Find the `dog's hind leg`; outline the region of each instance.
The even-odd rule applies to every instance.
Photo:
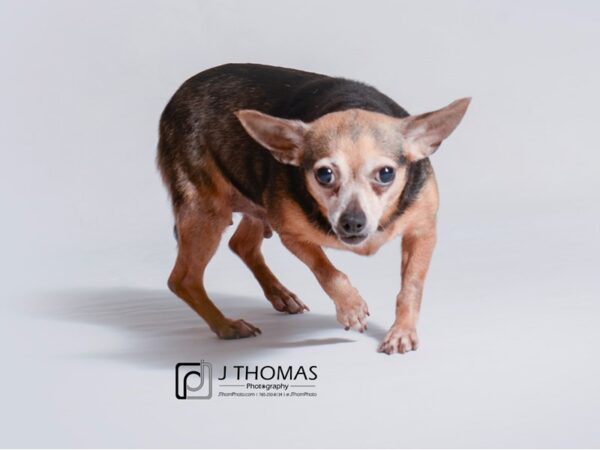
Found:
[[[175,266],[170,276],[168,283],[170,289],[190,306],[207,322],[209,326],[220,338],[229,339],[242,338],[256,335],[261,332],[258,328],[241,319],[233,320],[225,317],[209,298],[205,290],[203,280],[205,268],[217,249],[223,230],[230,224],[231,216],[231,210],[224,207],[213,207],[209,208],[198,203],[189,201],[176,210],[176,224],[178,243],[178,254]]]
[[[262,288],[266,297],[277,311],[286,312],[291,314],[300,313],[309,308],[298,299],[298,297],[282,285],[266,264],[260,248],[265,234],[269,232],[262,221],[248,215],[244,215],[229,243],[230,249],[240,257],[252,272]]]

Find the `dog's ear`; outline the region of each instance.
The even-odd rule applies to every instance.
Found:
[[[299,120],[288,120],[275,117],[253,110],[240,110],[234,113],[240,121],[244,128],[253,139],[266,148],[271,151],[272,155],[279,161],[285,164],[300,165],[302,161],[304,142],[306,133],[309,129],[309,125]]]
[[[471,97],[460,99],[455,101],[443,108],[435,111],[415,116],[411,116],[398,120],[400,131],[404,139],[403,148],[404,153],[410,161],[415,161],[427,157],[437,150],[442,141],[447,138],[458,125],[463,117],[470,102]]]

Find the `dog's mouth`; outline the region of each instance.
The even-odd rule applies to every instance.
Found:
[[[339,239],[343,242],[350,245],[357,245],[364,241],[367,237],[367,235],[365,234],[355,234],[351,235],[338,235]]]

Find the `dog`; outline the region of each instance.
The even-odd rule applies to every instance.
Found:
[[[254,64],[228,64],[205,70],[186,81],[171,98],[161,115],[157,163],[173,204],[178,254],[167,286],[201,316],[219,338],[232,339],[256,336],[262,330],[244,320],[227,318],[210,299],[203,284],[204,270],[217,249],[223,230],[232,223],[232,212],[244,215],[228,245],[251,270],[275,310],[296,315],[310,309],[278,280],[266,263],[260,250],[262,241],[276,231],[285,247],[306,264],[334,303],[338,322],[347,329],[354,328],[361,332],[367,329],[368,306],[345,274],[333,266],[322,247],[348,250],[361,255],[373,255],[385,242],[402,235],[401,289],[396,298],[396,319],[377,349],[390,355],[418,349],[417,324],[424,283],[436,241],[436,214],[438,207],[438,190],[429,157],[460,123],[471,100],[462,98],[437,111],[411,116],[401,106],[371,86],[355,81],[292,69]]]

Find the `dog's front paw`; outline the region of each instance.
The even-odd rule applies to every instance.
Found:
[[[418,348],[418,336],[415,328],[398,326],[392,326],[380,344],[378,350],[380,352],[388,354],[397,353],[405,353]]]
[[[367,317],[369,314],[367,304],[357,292],[355,295],[336,302],[336,314],[338,322],[344,326],[346,330],[354,328],[361,332],[361,333],[367,330]]]
[[[242,319],[234,320],[230,319],[226,319],[226,322],[215,330],[218,337],[222,339],[237,339],[255,336],[262,333],[260,329]]]

